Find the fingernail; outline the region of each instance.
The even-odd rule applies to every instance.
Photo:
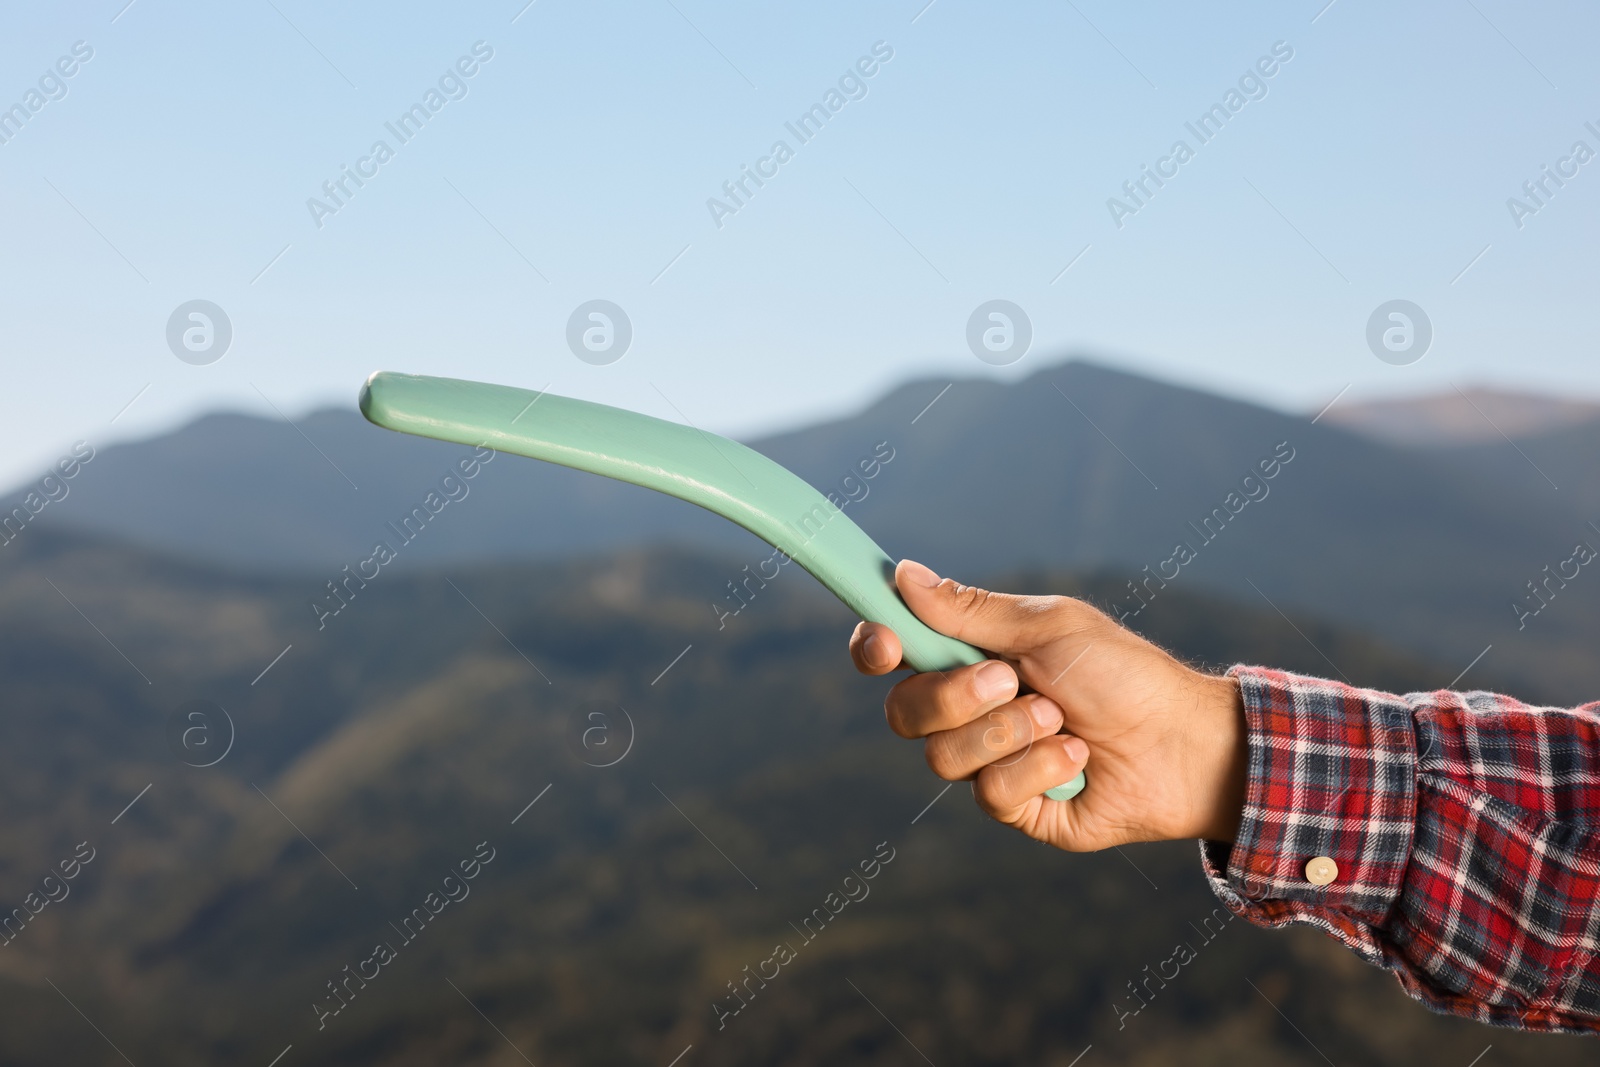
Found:
[[[1058,728],[1062,721],[1062,716],[1057,706],[1050,700],[1043,698],[1035,698],[1030,703],[1030,713],[1035,723],[1040,727],[1046,729]]]
[[[926,566],[911,560],[904,560],[900,565],[900,571],[910,583],[921,587],[930,588],[938,585],[941,580],[939,576]]]
[[[877,635],[869,633],[863,641],[862,649],[864,661],[870,666],[881,666],[886,658],[883,645]]]
[[[1064,746],[1066,753],[1073,762],[1080,763],[1087,761],[1089,753],[1087,744],[1080,738],[1074,736],[1068,738]]]
[[[1014,675],[1010,667],[998,661],[990,661],[976,672],[975,686],[977,694],[981,700],[988,701],[1004,698],[1012,692]]]

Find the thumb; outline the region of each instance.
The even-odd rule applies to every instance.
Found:
[[[1041,636],[1037,629],[1044,620],[1045,604],[1041,598],[998,593],[941,578],[926,566],[908,559],[897,564],[895,575],[897,588],[914,614],[934,630],[967,642],[985,650],[1005,654],[1019,653],[1038,645]]]

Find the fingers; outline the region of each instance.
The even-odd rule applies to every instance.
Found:
[[[928,568],[911,560],[901,560],[896,569],[896,585],[911,610],[933,629],[990,651],[1009,654],[1025,652],[1050,638],[1086,621],[1088,608],[1071,598],[1014,596],[963,585],[941,578]]]
[[[1041,796],[1046,790],[1068,782],[1084,769],[1088,756],[1088,747],[1082,739],[1068,735],[1055,735],[1037,740],[1020,759],[995,763],[985,767],[978,773],[974,786],[974,797],[980,807],[997,821],[1026,830],[1039,817],[1041,805],[1056,802],[1043,800]]]
[[[916,674],[896,684],[885,699],[885,712],[891,729],[902,737],[915,738],[962,726],[1012,700],[1018,692],[1017,673],[1007,664],[996,659],[948,671]]]
[[[968,779],[990,764],[1010,764],[1019,760],[1015,753],[1026,753],[1037,740],[1055,735],[1063,723],[1063,714],[1059,706],[1046,697],[1030,693],[986,713],[964,726],[931,734],[924,745],[927,763],[939,776],[948,780]]]
[[[857,625],[850,639],[850,650],[852,658],[858,671],[868,675],[880,675],[888,673],[901,665],[902,650],[898,637],[889,627],[877,623],[863,622]]]

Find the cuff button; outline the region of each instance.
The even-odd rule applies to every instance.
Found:
[[[1338,867],[1334,860],[1325,856],[1318,856],[1309,861],[1305,868],[1305,874],[1308,881],[1315,886],[1325,886],[1335,881],[1338,876]]]

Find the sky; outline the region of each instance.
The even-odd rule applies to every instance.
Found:
[[[1268,4],[971,3],[958,0],[750,5],[689,0],[311,4],[308,0],[247,0],[229,5],[101,0],[8,11],[0,45],[0,109],[1,191],[8,209],[0,251],[0,348],[5,384],[0,484],[21,482],[80,439],[96,446],[162,432],[218,408],[294,418],[323,405],[353,406],[361,381],[380,368],[552,389],[736,435],[766,432],[849,411],[911,376],[1019,378],[1067,352],[1278,407],[1314,411],[1332,399],[1437,391],[1471,383],[1600,398],[1596,337],[1600,173],[1600,73],[1590,56],[1600,17],[1590,4],[1464,0],[1396,6],[1348,0]],[[1399,353],[1369,343],[1369,319],[1394,299],[1420,308],[1428,327],[1379,315]],[[979,314],[994,299],[1020,309],[1028,327]],[[582,306],[599,299],[627,316],[592,319]],[[968,343],[987,328],[999,354]],[[1216,104],[1225,120],[1191,129]]]

